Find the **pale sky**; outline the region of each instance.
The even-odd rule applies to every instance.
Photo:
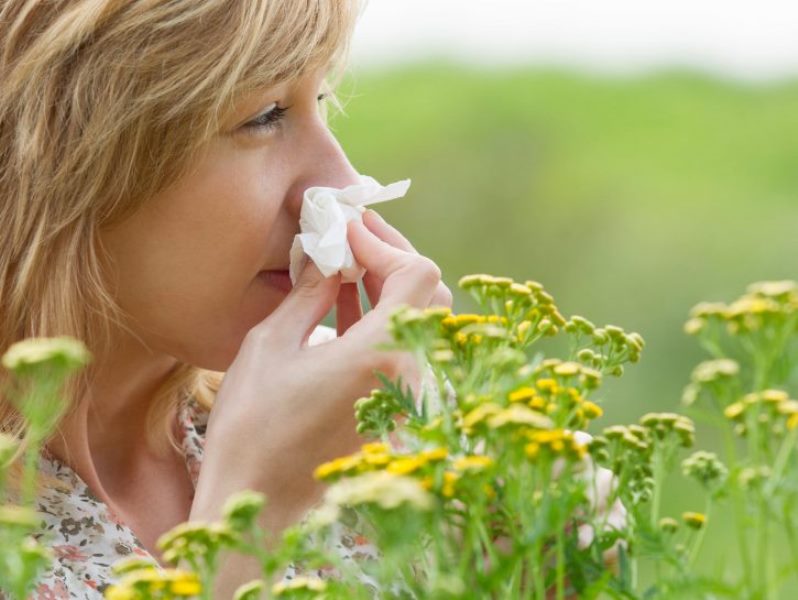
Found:
[[[764,79],[798,75],[798,0],[369,0],[358,27],[353,45],[353,59],[356,66],[379,66],[431,56],[443,56],[471,63],[563,65],[614,72],[627,72],[667,65],[690,66],[745,79]]]

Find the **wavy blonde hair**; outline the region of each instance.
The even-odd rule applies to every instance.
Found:
[[[121,326],[125,319],[110,290],[98,231],[125,219],[143,202],[185,173],[202,146],[215,133],[237,99],[248,91],[291,79],[312,68],[330,67],[332,74],[339,73],[359,8],[358,0],[4,0],[0,8],[0,223],[4,224],[0,249],[0,352],[24,337],[70,335],[84,341],[96,356],[109,350],[111,325]],[[180,363],[160,388],[148,414],[151,442],[165,438],[153,434],[165,427],[167,440],[179,451],[169,417],[178,401],[190,394],[209,409],[223,374]],[[26,426],[7,398],[0,400],[0,430],[22,437]],[[91,368],[67,384],[63,398],[72,409],[89,382]]]

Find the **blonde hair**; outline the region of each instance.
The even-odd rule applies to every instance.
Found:
[[[341,66],[359,7],[357,0],[74,0],[70,1],[4,0],[0,9],[0,223],[4,224],[0,252],[0,352],[24,337],[70,335],[85,341],[95,356],[108,352],[112,325],[123,326],[124,314],[115,302],[106,279],[106,258],[97,232],[128,217],[144,201],[184,174],[202,146],[214,133],[238,97],[248,91],[291,79],[312,68]],[[166,438],[178,450],[169,417],[179,400],[190,394],[209,409],[223,374],[180,363],[158,391],[148,416],[153,442],[157,427],[166,428]],[[0,429],[21,437],[26,427],[7,399],[0,399]],[[88,385],[89,370],[70,381],[63,394],[71,409]]]

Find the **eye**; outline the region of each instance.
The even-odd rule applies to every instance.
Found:
[[[246,123],[244,127],[253,131],[269,131],[277,128],[281,120],[290,107],[280,107],[277,103],[273,103],[262,113],[252,120]]]
[[[276,129],[290,107],[282,107],[276,102],[268,107],[265,111],[244,125],[244,128],[250,132],[256,133],[261,131],[266,132]],[[328,94],[324,93],[320,93],[317,97],[317,101],[321,102],[328,98]]]

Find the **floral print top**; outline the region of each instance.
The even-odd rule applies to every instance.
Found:
[[[33,600],[101,599],[105,589],[117,579],[110,568],[116,561],[133,554],[156,561],[143,546],[134,533],[111,509],[95,496],[74,470],[44,451],[39,459],[39,470],[61,483],[62,487],[49,486],[41,492],[37,500],[37,509],[43,520],[43,534],[53,551],[54,559],[50,569],[42,575],[32,596]],[[182,400],[178,410],[179,440],[185,456],[186,467],[195,488],[202,460],[208,414],[192,397]],[[364,537],[341,525],[335,538],[335,548],[344,560],[365,560],[378,558],[377,551]],[[325,327],[318,327],[309,343],[320,343],[335,336],[335,331]],[[284,575],[284,580],[291,579],[298,573],[292,565]],[[315,573],[321,577],[330,576],[332,570]],[[368,576],[363,574],[364,583],[370,583]]]

